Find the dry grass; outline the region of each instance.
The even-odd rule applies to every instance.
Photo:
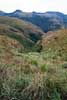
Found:
[[[8,37],[4,36],[0,36],[0,100],[67,100],[67,67],[67,63],[65,54],[67,54],[67,52],[62,50],[63,53],[62,56],[58,57],[57,53],[59,52],[57,51],[56,52],[52,51],[54,50],[59,50],[59,46],[57,46],[58,45],[56,40],[53,38],[49,38],[48,37],[47,42],[49,39],[50,43],[44,44],[42,45],[46,45],[46,48],[50,48],[51,47],[51,51],[44,52],[44,51],[40,53],[35,52],[21,53],[19,52],[18,47],[19,46],[19,49],[21,49],[21,45],[16,41]],[[62,43],[61,43],[58,38],[58,42],[61,46],[61,44],[65,44],[62,46],[66,48],[64,49],[67,50],[66,44],[64,43],[67,43],[66,40],[66,33],[64,33],[64,35],[61,34],[60,40],[62,40]],[[56,44],[56,46],[58,47],[56,48],[54,48]],[[65,32],[64,30],[63,32]],[[55,40],[55,44],[54,42]],[[52,44],[53,42],[53,46]],[[58,33],[57,34],[58,36]],[[49,45],[50,44],[52,45]],[[52,49],[53,48],[53,50]]]

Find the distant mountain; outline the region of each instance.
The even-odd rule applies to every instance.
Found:
[[[5,12],[1,11],[0,12],[0,16],[5,16],[7,14]]]
[[[32,23],[33,24],[37,25],[39,27],[45,32],[51,31],[63,28],[67,28],[67,15],[64,14],[59,12],[50,12],[52,11],[44,13],[31,12],[27,13],[29,12],[22,12],[21,10],[17,10],[11,13],[5,13],[1,11],[0,14],[0,16],[5,16],[14,17],[25,20],[26,21],[28,21]]]

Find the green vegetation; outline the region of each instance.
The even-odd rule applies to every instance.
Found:
[[[48,59],[46,60],[43,59],[43,55],[41,55],[38,53],[21,53],[17,52],[17,53],[13,51],[13,55],[14,54],[12,58],[7,61],[5,57],[5,55],[1,54],[2,59],[1,57],[0,60],[1,58],[0,67],[0,75],[1,73],[0,78],[0,99],[3,100],[3,99],[8,100],[6,99],[11,100],[11,99],[18,100],[37,100],[35,99],[42,100],[66,100],[63,98],[66,98],[67,90],[67,72],[66,68],[62,67],[63,65],[63,63],[57,62],[59,61],[54,62],[50,60],[48,62]],[[35,58],[35,60],[31,60],[33,59]]]
[[[9,22],[12,25],[10,26],[8,26],[9,28],[6,26],[5,31],[6,31],[4,35],[2,23],[3,24],[6,21],[2,20],[1,25],[2,27],[0,27],[1,28],[0,33],[2,33],[0,36],[0,100],[67,100],[67,30],[62,30],[48,35],[44,37],[43,35],[43,39],[41,41],[35,42],[35,39],[30,40],[29,36],[29,34],[25,34],[25,32],[22,37],[21,33],[19,29],[18,32],[15,33],[15,32],[8,34],[8,30],[12,27],[12,30],[14,31],[18,31],[16,30],[21,28],[19,27],[18,29],[17,23],[16,21],[16,27],[14,22],[13,24],[12,21],[13,20],[7,22],[6,24]],[[34,47],[34,46],[35,43],[35,47],[34,50],[36,48],[38,52],[32,52],[32,50],[28,51],[29,49],[32,49],[28,46]],[[32,43],[33,44],[33,45],[30,44],[31,42],[30,41],[34,41]],[[26,48],[27,52],[25,52],[25,46]],[[29,29],[27,30],[24,31],[29,31]],[[30,48],[28,49],[27,51],[27,48]],[[16,28],[17,26],[17,29],[15,29]],[[18,33],[19,31],[19,35]],[[5,28],[5,25],[4,26]],[[14,25],[14,28],[13,27]]]
[[[41,39],[42,34],[43,36],[43,31],[39,28],[36,26],[28,22],[21,20],[17,19],[17,18],[3,17],[0,16],[0,33],[1,35],[5,35],[14,39],[21,43],[24,47],[25,51],[33,51],[35,50],[31,48],[34,48],[36,42]]]

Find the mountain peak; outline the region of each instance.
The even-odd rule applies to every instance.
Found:
[[[15,11],[13,12],[15,13],[22,13],[22,11],[18,9]]]

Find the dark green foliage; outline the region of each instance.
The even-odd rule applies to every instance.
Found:
[[[48,66],[45,64],[41,66],[41,71],[44,72],[48,71]]]
[[[20,35],[12,34],[8,36],[10,36],[10,37],[15,39],[21,43],[24,47],[25,49],[29,49],[35,44],[33,43],[32,43],[27,40],[23,38],[22,40],[22,37]]]
[[[30,37],[30,39],[36,43],[37,41],[41,39],[41,35],[39,35],[35,33],[29,33]]]
[[[62,68],[65,68],[66,70],[67,66],[67,63],[63,63],[65,64],[62,64]]]
[[[37,66],[38,64],[39,63],[35,60],[31,60],[31,64]]]

